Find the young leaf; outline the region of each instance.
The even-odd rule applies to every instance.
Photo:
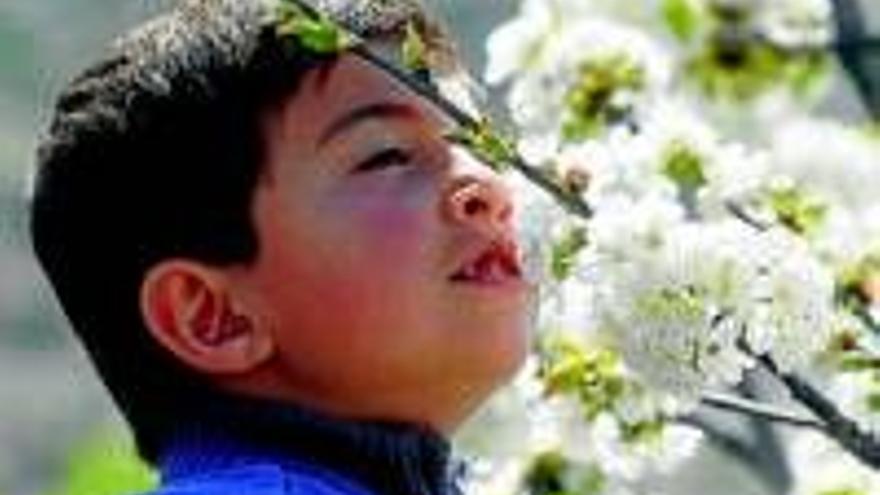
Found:
[[[312,13],[307,11],[294,0],[287,0],[280,4],[277,15],[277,31],[280,36],[297,40],[303,47],[317,54],[327,55],[341,52],[353,46],[357,42],[357,38],[324,14]]]
[[[708,183],[703,168],[703,159],[697,152],[684,143],[676,141],[672,143],[664,153],[661,169],[662,173],[671,180],[681,189],[687,191],[695,191]]]
[[[809,234],[821,225],[826,215],[827,206],[816,198],[795,187],[782,187],[770,191],[770,205],[781,223],[798,234]]]
[[[579,226],[572,228],[563,235],[552,247],[550,259],[550,270],[553,277],[559,281],[565,280],[570,274],[574,266],[577,256],[582,249],[587,246],[587,235],[585,228]]]
[[[473,126],[460,128],[447,136],[449,140],[467,148],[488,165],[497,171],[503,171],[516,156],[515,147],[512,141],[498,133],[487,119],[482,119]]]
[[[401,53],[404,66],[414,71],[419,71],[429,69],[428,50],[427,45],[415,23],[411,21],[406,24],[405,37],[401,46]]]
[[[664,0],[661,6],[662,17],[674,35],[682,41],[690,41],[696,33],[700,19],[700,14],[692,1],[688,0]]]

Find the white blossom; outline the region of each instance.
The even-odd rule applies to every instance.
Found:
[[[880,432],[880,404],[876,404],[876,399],[880,393],[880,380],[874,370],[866,370],[862,371],[853,371],[835,374],[827,388],[830,396],[834,398],[835,402],[844,414],[856,420],[862,427],[875,432]]]
[[[771,161],[776,172],[793,180],[799,185],[816,194],[829,204],[851,210],[860,211],[878,204],[877,185],[880,181],[880,142],[842,124],[814,119],[796,121],[784,126],[774,133],[771,145]]]
[[[599,418],[592,425],[590,437],[593,443],[596,454],[611,475],[632,482],[649,475],[668,474],[678,467],[694,454],[702,438],[702,433],[692,427],[672,424],[665,424],[655,433],[648,435],[643,439],[634,441],[626,438],[618,421],[607,415]]]
[[[677,397],[686,403],[695,403],[705,388],[738,381],[742,370],[751,363],[736,347],[751,311],[758,278],[758,268],[750,249],[756,240],[751,232],[734,223],[709,227],[683,223],[643,234],[637,230],[647,222],[638,220],[638,208],[631,208],[616,221],[614,236],[596,238],[596,304],[601,315],[601,330],[617,343],[627,365],[647,384]]]
[[[621,142],[618,162],[622,181],[631,190],[639,194],[660,193],[681,199],[681,186],[676,183],[674,175],[681,172],[669,170],[670,160],[693,160],[694,173],[700,175],[700,182],[694,188],[691,206],[697,213],[717,218],[725,212],[727,202],[748,203],[755,201],[764,184],[768,167],[767,158],[762,152],[747,149],[743,144],[724,142],[715,130],[701,118],[680,103],[657,104],[644,121],[642,132],[628,142]]]
[[[834,36],[832,4],[830,0],[766,0],[761,3],[758,22],[763,34],[776,43],[787,48],[799,48],[822,47],[830,43]]]
[[[579,89],[587,93],[584,98],[589,98],[592,84],[612,84],[609,88],[598,88],[596,94],[601,96],[596,108],[589,108],[597,114],[588,116],[599,118],[608,113],[637,114],[662,93],[670,79],[671,63],[666,53],[638,30],[608,21],[590,17],[564,22],[555,20],[552,12],[541,11],[540,15],[520,18],[493,34],[489,47],[489,62],[486,77],[492,83],[515,74],[508,96],[508,108],[526,143],[543,143],[537,147],[551,150],[560,145],[563,129],[582,116],[573,109],[572,94]],[[602,76],[585,84],[584,80],[600,72],[615,74],[609,81]],[[614,77],[625,78],[618,82]]]
[[[791,441],[789,451],[792,467],[795,478],[791,495],[823,495],[835,493],[850,495],[872,495],[880,493],[880,474],[868,467],[861,464],[830,441],[814,432],[803,432]]]
[[[834,276],[812,253],[804,240],[782,231],[774,231],[763,234],[756,245],[763,264],[758,302],[752,318],[748,323],[748,341],[756,353],[769,352],[784,370],[791,370],[807,364],[819,352],[827,345],[833,330],[834,312]]]
[[[842,316],[855,317],[840,302],[837,276],[880,248],[880,140],[841,122],[815,119],[813,109],[787,86],[804,66],[789,63],[789,50],[829,45],[834,36],[830,0],[663,1],[565,0],[523,0],[518,15],[497,29],[489,39],[486,81],[503,89],[511,119],[519,131],[518,151],[563,187],[572,186],[595,214],[589,219],[573,218],[548,195],[519,178],[510,185],[520,203],[517,222],[530,279],[541,284],[536,323],[541,331],[563,332],[567,343],[610,353],[596,379],[614,378],[613,394],[599,387],[584,392],[542,368],[544,384],[533,373],[507,408],[521,408],[499,433],[491,483],[475,493],[524,494],[523,480],[536,456],[553,451],[568,461],[564,484],[575,487],[601,472],[602,484],[590,495],[657,495],[654,482],[672,474],[677,463],[694,453],[700,434],[668,421],[693,412],[706,392],[737,385],[757,355],[771,358],[782,371],[813,380],[843,412],[873,431],[880,429],[876,372],[843,372],[830,366],[830,344],[838,342]],[[782,48],[749,107],[703,102],[673,77],[673,66],[704,52],[724,29],[723,8],[745,7],[744,27]],[[808,442],[791,448],[796,484],[791,495],[822,495],[847,489],[859,495],[880,493],[877,477],[832,447]],[[586,242],[559,266],[559,248],[573,228],[584,229]],[[697,34],[672,41],[669,25],[658,30],[661,10]],[[877,355],[880,341],[859,324],[854,327]],[[867,312],[880,317],[880,302],[874,301]],[[725,83],[736,84],[736,73]]]
[[[486,42],[487,62],[484,78],[488,84],[498,84],[519,72],[529,68],[539,56],[544,40],[550,36],[554,28],[556,15],[552,8],[552,2],[541,0],[526,0],[521,3],[519,15],[497,27],[488,37]]]

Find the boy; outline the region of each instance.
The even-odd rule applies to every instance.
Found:
[[[452,493],[447,435],[518,367],[526,348],[526,286],[520,274],[511,229],[511,198],[494,172],[445,139],[451,122],[437,108],[353,53],[319,55],[280,38],[271,20],[278,6],[274,0],[192,0],[123,39],[114,50],[72,82],[60,96],[52,126],[40,146],[31,225],[35,249],[74,328],[134,432],[139,451],[161,474],[160,494],[372,494],[427,495]],[[401,35],[418,10],[400,9],[365,20],[356,11],[366,2],[331,2],[336,14],[361,19],[360,33],[379,49]]]

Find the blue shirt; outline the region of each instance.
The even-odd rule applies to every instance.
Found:
[[[426,428],[408,424],[346,421],[287,404],[251,399],[230,398],[206,404],[193,419],[181,421],[181,426],[167,440],[157,463],[162,485],[149,495],[455,495],[459,492],[451,477],[449,443],[441,436]]]
[[[261,453],[227,444],[199,442],[199,444],[179,443],[170,449],[164,457],[160,469],[162,476],[162,486],[152,495],[230,495],[234,494],[269,495],[378,495],[361,484],[334,470],[292,458],[281,457],[276,454]]]

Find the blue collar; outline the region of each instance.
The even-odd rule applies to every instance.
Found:
[[[189,418],[181,421],[160,455],[159,465],[163,478],[169,480],[186,477],[216,469],[243,465],[258,460],[284,465],[292,463],[322,469],[358,483],[381,495],[455,495],[458,491],[451,475],[450,446],[446,439],[428,428],[409,424],[385,422],[356,422],[337,419],[299,406],[257,399],[219,396],[205,400]]]

